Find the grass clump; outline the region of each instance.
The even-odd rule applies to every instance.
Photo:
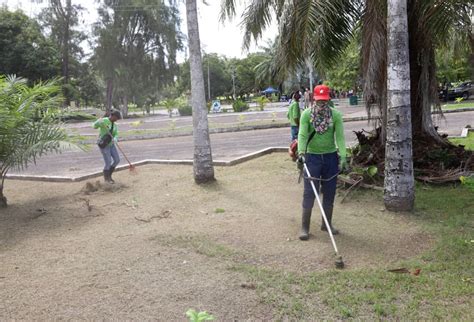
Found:
[[[366,269],[318,272],[309,272],[305,274],[291,273],[278,270],[270,270],[247,264],[234,264],[231,269],[245,274],[256,287],[257,292],[262,302],[273,306],[281,319],[338,319],[351,318],[369,320],[379,319],[424,320],[442,319],[447,320],[472,320],[474,316],[472,308],[474,303],[472,296],[474,282],[472,278],[474,272],[472,263],[474,244],[472,240],[473,233],[474,201],[471,191],[464,187],[423,187],[419,186],[417,190],[416,210],[410,219],[430,232],[437,240],[433,249],[416,258],[399,261],[394,267],[421,268],[420,275],[391,273],[384,269]]]
[[[465,138],[451,138],[450,140],[453,144],[458,145],[462,145],[468,150],[474,151],[474,134],[473,132],[469,132],[467,137]]]

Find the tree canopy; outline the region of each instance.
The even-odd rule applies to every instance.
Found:
[[[30,18],[20,11],[11,12],[4,8],[0,8],[0,74],[13,74],[26,79],[31,83],[41,80],[45,80],[57,77],[60,66],[59,61],[59,53],[53,42],[42,34],[40,25],[35,20]]]

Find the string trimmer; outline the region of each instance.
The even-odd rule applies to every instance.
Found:
[[[344,263],[341,256],[338,251],[336,243],[330,226],[320,200],[319,195],[317,191],[311,175],[307,166],[305,162],[304,165],[304,169],[309,180],[321,212],[324,221],[331,240],[335,253],[336,259],[335,264],[336,268],[340,269],[344,268]]]

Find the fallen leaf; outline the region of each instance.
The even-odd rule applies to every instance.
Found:
[[[256,289],[256,285],[252,283],[248,284],[247,283],[243,283],[239,286],[241,286],[241,288],[250,289]]]
[[[412,275],[417,276],[420,274],[421,270],[422,269],[415,269],[415,270],[412,274]]]

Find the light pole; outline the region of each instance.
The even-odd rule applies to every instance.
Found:
[[[236,99],[235,86],[235,66],[232,70],[232,74],[233,90],[233,97],[234,101]]]
[[[210,76],[209,59],[209,54],[207,58],[208,62],[207,67],[208,85],[208,98],[209,102],[211,101],[211,97],[210,80]]]

